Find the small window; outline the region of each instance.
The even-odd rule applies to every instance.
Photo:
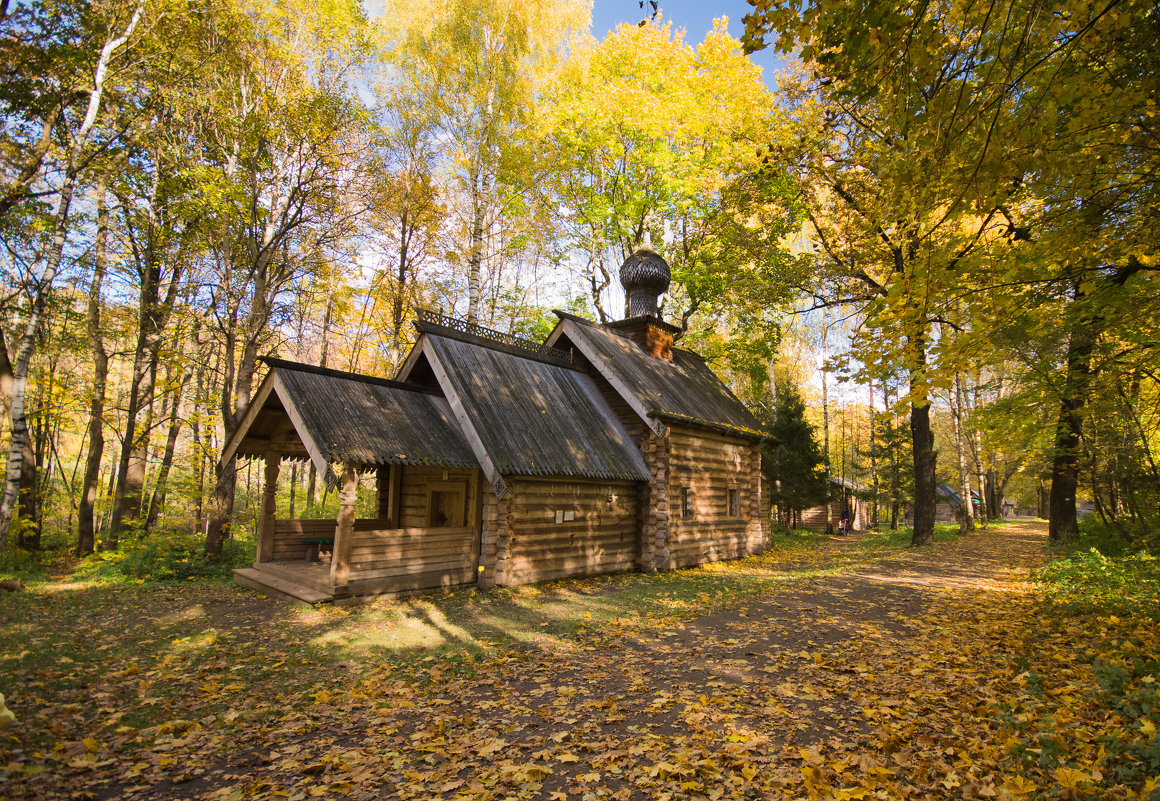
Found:
[[[682,487],[680,496],[681,502],[681,515],[682,519],[693,519],[693,492],[691,487]]]
[[[741,518],[740,489],[728,489],[728,506],[727,513],[729,518]]]
[[[558,524],[566,522],[573,522],[575,519],[575,510],[569,510],[557,509],[555,512],[555,522]]]

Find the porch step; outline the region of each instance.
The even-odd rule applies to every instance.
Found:
[[[242,586],[250,588],[270,597],[282,597],[307,603],[311,605],[333,600],[334,596],[287,580],[256,568],[239,568],[233,570],[234,582]]]

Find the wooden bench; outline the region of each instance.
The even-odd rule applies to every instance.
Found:
[[[333,547],[334,537],[304,537],[299,540],[307,546],[305,560],[312,563],[318,561],[320,547],[323,546]]]

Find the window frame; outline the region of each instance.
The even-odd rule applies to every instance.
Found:
[[[742,515],[741,488],[736,486],[727,487],[726,506],[726,516],[732,519],[741,519]]]

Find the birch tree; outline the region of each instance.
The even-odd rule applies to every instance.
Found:
[[[333,232],[344,229],[357,209],[344,211],[344,190],[358,176],[367,145],[367,111],[352,99],[352,80],[369,47],[361,10],[354,2],[335,2],[320,5],[292,3],[262,5],[260,14],[231,20],[215,34],[241,43],[230,59],[223,59],[205,84],[207,103],[197,110],[198,139],[204,144],[201,157],[212,178],[203,190],[206,238],[215,275],[209,299],[221,353],[222,372],[217,404],[227,440],[248,410],[261,356],[274,340],[271,324],[304,263],[296,256],[318,237],[306,234],[325,225]],[[228,524],[236,488],[236,469],[233,462],[219,466],[206,535],[206,553],[216,558],[229,534]],[[239,39],[236,26],[254,25]]]
[[[5,485],[0,501],[0,532],[6,537],[19,491],[29,433],[25,407],[25,399],[29,367],[43,321],[46,304],[61,266],[70,229],[74,197],[96,149],[107,147],[120,133],[117,127],[103,128],[98,124],[109,82],[119,79],[118,70],[133,61],[127,54],[145,11],[143,2],[129,4],[112,4],[100,7],[94,34],[100,44],[90,73],[78,65],[77,89],[85,98],[84,105],[55,114],[53,137],[61,141],[62,151],[59,183],[53,194],[55,205],[51,227],[51,237],[43,257],[43,267],[36,273],[28,276],[24,287],[27,303],[23,327],[12,359],[11,422]],[[19,181],[8,190],[22,194]]]
[[[392,42],[391,61],[398,71],[395,77],[401,89],[435,111],[438,131],[447,148],[439,164],[460,219],[455,229],[455,249],[467,270],[467,320],[478,323],[481,311],[483,266],[486,258],[485,235],[489,226],[503,224],[498,215],[506,187],[528,176],[528,163],[515,156],[518,145],[529,138],[536,98],[560,66],[572,40],[588,28],[588,6],[574,0],[546,5],[522,0],[454,0],[444,3],[393,0],[387,4],[384,19],[391,20],[386,38]]]

